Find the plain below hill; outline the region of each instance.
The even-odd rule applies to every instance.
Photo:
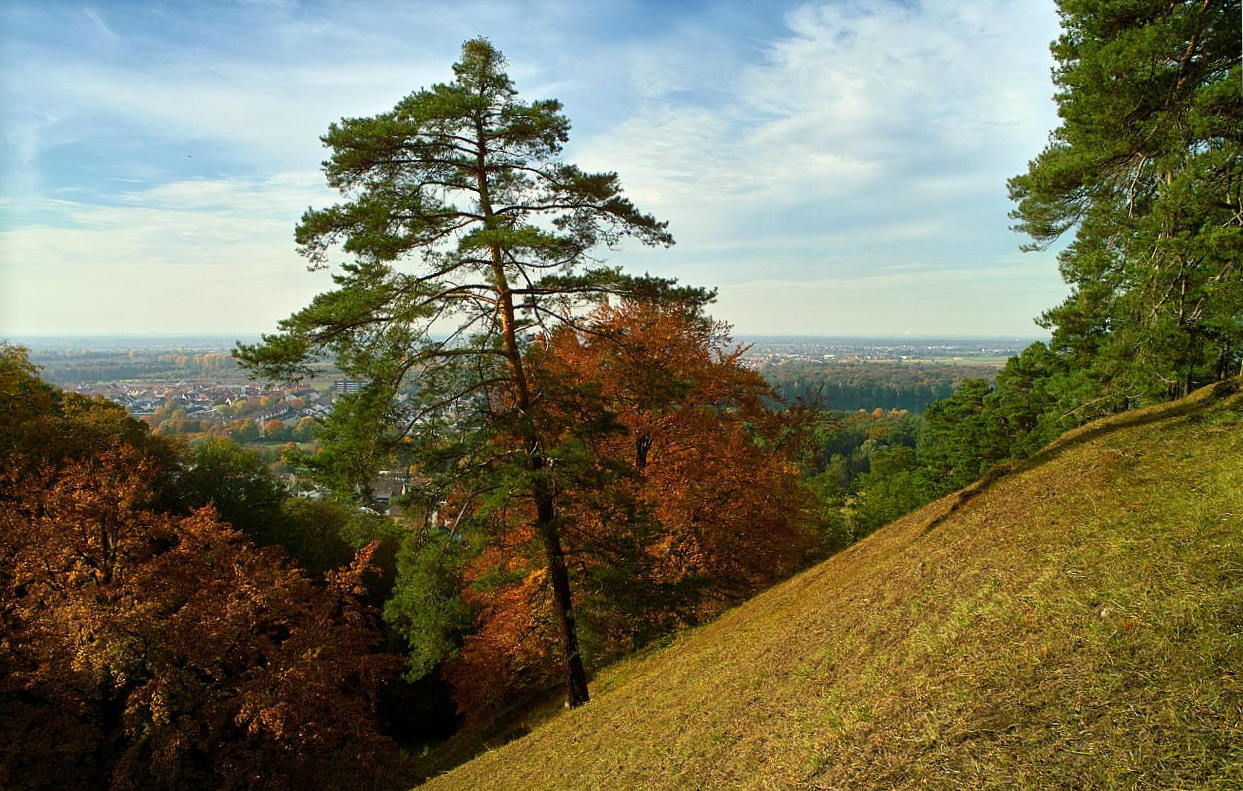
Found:
[[[834,557],[660,649],[612,668],[595,683],[595,700],[427,784],[424,789],[620,789],[1243,789],[1243,399],[1236,380],[1170,404],[1117,416],[1071,432],[1028,463],[912,513]]]

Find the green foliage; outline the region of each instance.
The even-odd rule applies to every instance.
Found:
[[[315,501],[291,496],[283,501],[277,541],[310,573],[320,576],[329,571],[347,566],[361,549],[375,543],[371,572],[365,577],[373,602],[381,605],[392,591],[396,574],[396,555],[403,533],[403,526],[393,519],[362,510],[350,504],[326,500]]]
[[[375,597],[382,598],[392,586],[400,528],[393,520],[361,511],[350,504],[290,497],[259,453],[223,439],[209,439],[182,450],[181,460],[168,471],[157,506],[173,513],[188,514],[210,503],[224,521],[261,546],[279,546],[315,577],[350,564],[359,550],[373,542],[379,542],[372,559],[378,572],[366,579]]]
[[[1004,429],[994,411],[988,408],[987,398],[992,389],[985,380],[966,380],[951,398],[933,404],[926,413],[918,447],[919,458],[942,493],[961,488],[973,482],[992,465],[1008,456]]]
[[[355,495],[362,503],[370,502],[370,485],[378,469],[382,468],[398,448],[401,438],[399,430],[393,428],[400,418],[393,389],[373,381],[357,392],[344,395],[337,399],[332,410],[318,425],[315,437],[321,445],[318,453],[297,452],[289,454],[289,462],[336,492]]]
[[[778,364],[765,364],[759,371],[786,401],[803,400],[836,411],[870,410],[877,407],[921,413],[933,402],[951,396],[957,383],[967,378],[991,377],[995,369],[990,364],[935,362],[892,362],[870,361],[854,363],[830,363],[799,361],[783,361]]]
[[[821,418],[813,428],[811,456],[804,463],[810,476],[831,469],[836,470],[842,485],[848,488],[851,480],[860,473],[869,470],[871,454],[876,450],[896,445],[914,446],[922,423],[922,416],[909,414],[904,410],[890,410],[876,409],[869,411],[860,410],[848,413],[821,413]]]
[[[320,575],[327,571],[347,565],[352,559],[357,548],[345,539],[344,534],[350,521],[352,509],[327,501],[314,501],[290,496],[280,503],[280,518],[274,538],[311,574]]]
[[[384,619],[406,640],[409,650],[408,679],[416,680],[428,674],[456,652],[462,638],[472,625],[472,615],[460,595],[462,583],[459,573],[465,551],[462,545],[449,534],[436,529],[409,538],[403,542],[397,555],[397,579],[392,596],[384,606]]]
[[[221,519],[259,545],[278,544],[282,536],[284,518],[282,507],[286,494],[259,455],[229,440],[210,439],[197,444],[186,451],[183,461],[172,474],[170,482],[163,490],[161,509],[186,515],[210,503],[215,507]]]
[[[848,413],[822,413],[810,443],[813,449],[804,464],[804,485],[812,495],[821,536],[827,551],[835,551],[849,545],[886,522],[926,502],[940,492],[928,479],[928,472],[921,467],[915,470],[901,460],[914,459],[914,450],[924,422],[923,416],[909,414],[904,410],[871,410]]]
[[[1010,360],[999,374],[993,392],[986,398],[986,408],[992,413],[991,422],[1003,435],[993,442],[1004,446],[1009,458],[1024,458],[1032,455],[1067,430],[1082,422],[1114,412],[1116,405],[1107,399],[1092,400],[1091,382],[1081,372],[1068,367],[1065,359],[1054,353],[1044,343],[1035,343]]]
[[[865,535],[928,502],[939,490],[919,463],[914,449],[903,444],[872,454],[870,471],[859,476],[856,484],[859,494],[853,508],[854,530],[857,536]]]
[[[573,320],[574,308],[612,294],[703,303],[711,294],[660,278],[630,276],[595,262],[593,247],[615,245],[627,236],[646,244],[672,244],[664,223],[638,211],[622,194],[616,173],[588,173],[559,159],[570,126],[556,100],[521,101],[504,68],[504,57],[484,38],[466,42],[452,82],[433,85],[403,98],[389,113],[334,122],[322,140],[332,153],[325,163],[326,180],[346,197],[336,206],[306,212],[296,231],[297,242],[315,266],[325,266],[337,248],[357,257],[334,273],[335,289],[320,295],[256,346],[241,345],[235,353],[246,367],[270,378],[297,378],[325,352],[348,377],[369,383],[363,392],[339,402],[319,435],[325,452],[309,466],[336,489],[359,490],[383,462],[398,453],[444,452],[446,445],[431,427],[456,426],[470,410],[495,417],[498,398],[518,397],[526,386],[518,359],[525,332]],[[426,438],[436,451],[409,446]]]
[[[824,471],[804,480],[803,484],[811,494],[815,510],[815,523],[818,527],[824,550],[830,553],[846,547],[860,537],[846,511],[849,495],[849,480],[845,473],[845,458],[837,454]]]
[[[163,468],[172,466],[176,448],[164,438],[151,436],[146,425],[128,416],[123,408],[102,398],[64,392],[40,379],[37,367],[30,363],[26,349],[0,343],[0,454],[10,466],[58,465],[66,461],[95,455],[122,443],[134,448]]]
[[[1064,0],[1059,3],[1064,34],[1053,44],[1060,122],[1048,146],[1010,186],[1017,229],[1031,235],[1033,248],[1044,248],[1072,229],[1075,238],[1059,256],[1061,273],[1073,292],[1063,304],[1043,314],[1042,325],[1053,329],[1052,350],[1083,375],[1089,398],[1120,401],[1123,407],[1189,392],[1193,387],[1237,373],[1243,357],[1243,255],[1243,97],[1240,93],[1240,7],[1237,0],[1133,2],[1118,0]]]
[[[41,379],[36,366],[30,363],[26,348],[3,343],[0,347],[0,450],[7,454],[20,448],[26,441],[24,427],[41,415],[53,413],[59,400],[58,390]]]

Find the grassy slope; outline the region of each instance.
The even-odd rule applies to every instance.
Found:
[[[1069,434],[1022,469],[936,502],[652,654],[616,666],[596,684],[594,701],[427,784],[426,789],[708,789],[1243,788],[1243,394],[1220,400],[1203,391],[1182,402],[1111,418]]]

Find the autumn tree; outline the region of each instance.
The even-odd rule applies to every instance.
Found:
[[[324,173],[345,199],[338,205],[305,213],[295,236],[314,266],[327,266],[338,249],[355,257],[334,276],[337,287],[281,323],[280,332],[237,352],[245,365],[271,378],[296,378],[317,355],[328,352],[349,378],[366,382],[364,389],[341,400],[323,428],[323,469],[342,473],[337,480],[359,485],[398,448],[430,445],[443,450],[440,428],[468,423],[515,438],[519,444],[511,490],[525,493],[554,602],[570,704],[586,702],[588,693],[579,646],[556,492],[550,485],[546,438],[533,409],[540,396],[523,360],[530,331],[575,321],[577,306],[609,294],[636,294],[701,302],[708,296],[652,277],[631,278],[594,260],[592,251],[629,237],[654,246],[673,242],[663,223],[637,210],[623,195],[615,173],[588,173],[559,159],[570,125],[556,100],[521,101],[506,72],[501,54],[485,39],[466,41],[452,81],[412,93],[389,112],[334,123],[322,140],[330,150]]]
[[[275,419],[270,419],[263,424],[262,430],[262,434],[265,439],[271,441],[278,441],[288,437],[288,432],[285,425],[282,421]]]
[[[640,478],[643,504],[663,527],[657,554],[671,565],[663,574],[672,578],[709,577],[713,597],[736,601],[791,570],[808,542],[798,512],[802,505],[793,458],[810,416],[799,408],[776,410],[777,396],[761,376],[742,364],[743,347],[732,345],[727,326],[690,310],[638,302],[597,309],[587,332],[564,328],[552,335],[541,361],[546,390],[554,401],[558,389],[586,390],[603,403],[598,410],[615,421],[620,430],[601,431],[577,417],[585,413],[581,397],[568,400],[561,425],[563,442],[587,447],[600,462],[622,462]]]
[[[565,524],[563,536],[567,565],[579,591],[585,646],[592,662],[605,662],[673,629],[697,623],[801,567],[818,542],[810,526],[810,501],[801,486],[794,458],[807,416],[796,410],[773,410],[774,394],[760,376],[740,365],[742,349],[730,345],[725,327],[691,311],[640,303],[598,308],[581,329],[562,327],[535,342],[525,359],[541,394],[540,414]],[[507,515],[491,510],[475,533],[484,547],[464,560],[461,603],[475,619],[448,671],[463,709],[475,714],[544,682],[551,666],[544,636],[552,623],[533,531],[521,513]]]
[[[375,692],[379,681],[395,669],[393,660],[377,652],[379,636],[358,600],[366,553],[353,565],[316,586],[275,548],[258,549],[207,509],[179,518],[149,510],[155,468],[149,459],[124,446],[63,465],[8,476],[0,495],[9,504],[0,514],[0,611],[5,637],[0,652],[0,717],[6,737],[0,747],[0,786],[18,788],[379,788],[391,769],[392,745],[376,729]]]
[[[210,509],[192,508],[196,496],[244,509],[257,467],[248,470],[230,501],[225,471],[236,467],[228,446],[189,461],[114,404],[63,392],[40,380],[21,349],[0,346],[0,633],[0,788],[249,788],[374,786],[387,774],[392,747],[375,729],[375,685],[395,663],[373,651],[380,639],[358,598],[366,556],[313,583],[276,548],[259,549]],[[162,513],[172,489],[187,497],[183,514]]]

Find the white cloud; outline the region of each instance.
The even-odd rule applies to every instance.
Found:
[[[40,208],[57,221],[0,232],[0,256],[4,260],[0,330],[9,333],[57,332],[72,326],[102,332],[253,330],[272,328],[276,321],[305,304],[317,290],[327,287],[326,277],[308,274],[292,243],[292,228],[307,205],[324,203],[326,191],[315,173],[283,173],[264,180],[192,180],[123,195],[121,205],[103,206],[52,200]]]
[[[1006,0],[930,0],[914,4],[885,1],[808,4],[787,15],[789,34],[769,45],[766,60],[714,78],[730,89],[731,100],[709,106],[672,92],[645,99],[637,116],[606,133],[578,143],[574,157],[590,167],[618,170],[636,204],[668,220],[680,244],[670,259],[683,276],[709,275],[709,282],[745,283],[772,266],[812,279],[826,274],[845,275],[861,263],[872,272],[916,258],[941,267],[987,267],[1011,257],[1020,239],[1007,231],[1005,181],[1038,151],[1054,121],[1047,43],[1057,32],[1052,4]],[[753,290],[754,299],[771,306],[769,320],[787,315],[787,295]],[[630,253],[629,258],[650,265],[652,256]],[[807,315],[810,331],[818,316]],[[691,56],[680,51],[671,62]]]
[[[557,23],[572,17],[563,1],[545,0],[519,8],[483,2],[433,3],[377,2],[298,7],[296,3],[258,2],[255,9],[219,8],[218,19],[205,20],[199,8],[183,16],[160,9],[131,8],[110,13],[111,26],[97,8],[81,7],[90,29],[80,30],[82,16],[72,16],[54,6],[42,10],[47,28],[59,27],[63,39],[56,48],[11,40],[21,53],[5,64],[4,98],[12,109],[3,126],[29,125],[28,115],[53,116],[64,129],[88,130],[102,119],[120,122],[156,140],[189,145],[199,140],[224,144],[232,157],[266,172],[317,165],[322,155],[318,139],[332,120],[384,111],[414,89],[451,78],[447,65],[462,40],[478,33],[482,19],[501,33],[523,38],[538,51],[556,49],[551,32],[534,33],[541,21]],[[519,79],[540,69],[519,61],[511,71]],[[187,29],[192,20],[204,23],[201,30]],[[108,47],[95,46],[102,34]]]
[[[82,9],[84,14],[104,37],[108,40],[114,42],[120,39],[118,35],[104,20],[97,10],[88,6]]]
[[[134,19],[86,8],[75,19],[111,53],[129,47],[130,58],[71,48],[10,61],[5,91],[14,115],[4,122],[11,159],[5,190],[21,207],[52,219],[0,234],[0,328],[109,330],[261,329],[303,304],[325,282],[303,272],[290,237],[301,210],[335,200],[314,169],[324,154],[316,139],[333,119],[382,111],[416,87],[448,78],[447,65],[461,39],[485,31],[507,52],[524,97],[562,97],[577,128],[568,158],[586,167],[617,171],[639,207],[669,221],[679,244],[671,251],[623,250],[613,261],[723,289],[718,312],[745,332],[877,332],[914,314],[901,304],[914,301],[933,332],[938,309],[946,323],[1027,330],[1031,316],[1055,302],[1063,291],[1051,262],[1032,257],[1013,267],[1018,238],[1007,231],[1005,184],[1038,151],[1054,121],[1046,44],[1057,32],[1051,0],[845,0],[801,6],[785,16],[785,34],[766,42],[751,37],[739,6],[710,6],[643,38],[582,39],[592,14],[638,13],[624,4],[601,7],[551,0],[512,8],[491,4],[344,4],[311,8],[279,3],[264,12],[262,29],[238,29],[235,50],[220,49],[234,32],[226,22],[205,32],[202,47],[182,44],[135,59]],[[219,172],[246,172],[249,177],[184,179],[102,200],[78,186],[56,192],[84,202],[51,203],[43,192],[49,153],[63,143],[89,141],[101,119],[199,157],[198,142],[211,143]],[[166,179],[165,162],[133,162],[108,178]],[[920,277],[887,279],[898,271]]]
[[[113,119],[138,127],[159,140],[178,141],[190,152],[198,140],[224,144],[233,157],[264,170],[313,166],[322,158],[318,137],[341,115],[369,115],[388,108],[415,85],[432,82],[432,71],[412,64],[404,68],[385,62],[359,63],[338,67],[296,67],[274,68],[251,64],[222,64],[208,71],[193,66],[154,70],[70,63],[27,67],[41,71],[37,77],[31,73],[26,83],[42,93],[41,103],[57,109],[58,120],[68,126],[77,126],[91,119]]]
[[[1044,333],[1032,320],[1052,304],[1050,291],[1057,279],[1049,256],[1034,259],[1000,265],[986,269],[930,268],[918,263],[899,264],[869,275],[862,266],[860,275],[809,279],[766,278],[721,286],[718,302],[719,313],[729,317],[742,334],[805,334],[984,335],[998,337],[1035,337]],[[780,300],[781,311],[772,311],[773,300]]]

